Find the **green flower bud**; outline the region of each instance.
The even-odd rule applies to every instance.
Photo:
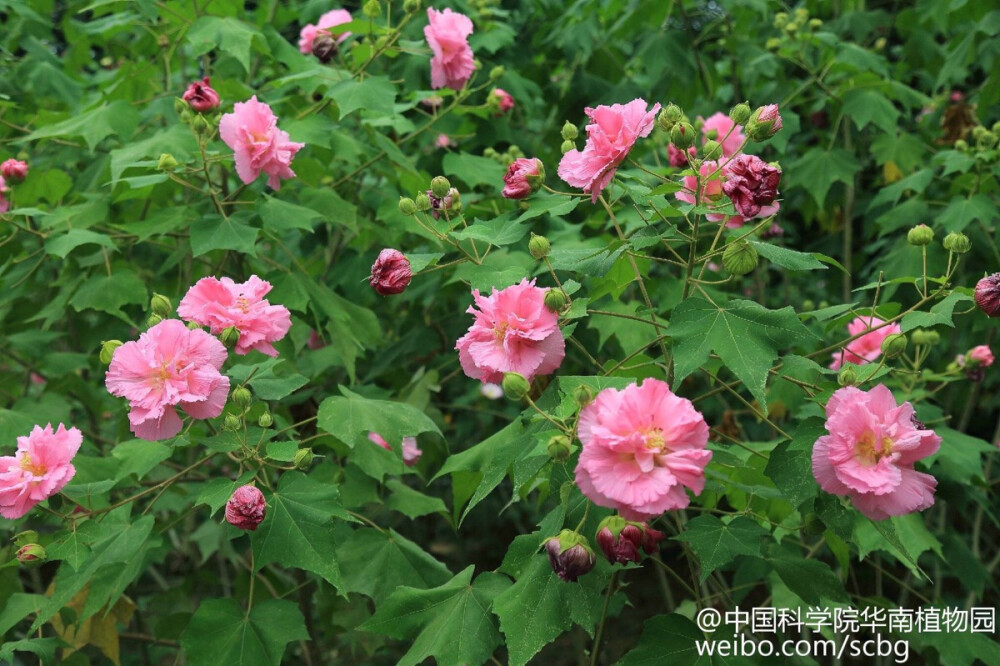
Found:
[[[723,265],[725,269],[734,275],[744,275],[753,271],[757,266],[759,262],[759,258],[757,250],[751,245],[745,241],[737,241],[728,245],[723,254]]]
[[[492,68],[489,74],[490,81],[496,81],[502,77],[505,73],[505,66],[499,65]]]
[[[557,462],[562,462],[569,458],[571,451],[571,441],[566,435],[555,435],[550,438],[547,445],[547,452],[550,458]]]
[[[223,430],[233,432],[240,430],[242,426],[242,419],[234,414],[227,414],[223,421]]]
[[[268,412],[264,412],[258,419],[258,425],[262,428],[269,428],[273,423],[273,416]]]
[[[190,106],[186,101],[181,98],[174,98],[174,111],[180,115],[187,111],[189,113]]]
[[[315,457],[311,448],[303,448],[297,450],[293,459],[293,463],[298,470],[305,470],[309,468]]]
[[[574,388],[573,395],[574,399],[581,408],[592,402],[595,396],[594,390],[590,387],[584,384],[581,384]]]
[[[558,313],[561,313],[567,304],[567,297],[564,291],[561,289],[554,288],[547,291],[544,297],[544,306],[551,311]]]
[[[968,237],[962,233],[952,232],[945,236],[943,244],[946,249],[957,254],[963,254],[968,252],[971,248],[971,243]]]
[[[443,176],[437,176],[432,179],[430,188],[435,197],[442,198],[447,196],[451,189],[451,185],[448,179]]]
[[[498,155],[497,151],[491,147],[487,147],[483,152],[483,156],[492,159],[496,158]]]
[[[205,117],[198,113],[191,121],[191,127],[194,132],[199,135],[206,135],[211,131],[211,127]]]
[[[412,14],[419,12],[421,8],[421,0],[404,0],[403,6],[403,10],[407,13]]]
[[[401,213],[408,216],[414,215],[417,211],[417,206],[413,199],[408,197],[401,197],[398,206]]]
[[[231,397],[234,405],[242,410],[246,409],[250,406],[252,399],[252,395],[249,389],[243,386],[240,386],[233,390]]]
[[[510,399],[515,400],[519,400],[526,396],[530,390],[530,384],[526,378],[519,373],[512,372],[508,372],[504,374],[501,386],[506,396]]]
[[[808,21],[808,27],[812,30],[816,30],[823,26],[823,21],[817,18],[813,18]],[[879,48],[876,42],[876,49]],[[883,45],[884,47],[884,38],[880,38],[883,39]]]
[[[921,345],[932,346],[940,342],[940,335],[937,331],[922,329],[914,329],[910,334],[912,342],[916,345]]]
[[[780,12],[775,15],[773,23],[774,27],[780,29],[787,25],[789,18],[788,14],[784,12]]]
[[[523,158],[524,154],[522,150],[516,145],[513,144],[508,147],[508,151],[511,156],[515,158]]]
[[[673,103],[671,103],[666,106],[663,113],[670,122],[676,124],[684,119],[684,114],[681,108]]]
[[[532,233],[528,245],[529,252],[533,258],[540,260],[549,255],[551,248],[550,244],[546,237]]]
[[[852,367],[848,366],[841,369],[837,378],[838,384],[843,387],[854,386],[857,382],[857,373]]]
[[[794,22],[790,22],[783,27],[786,33],[792,34],[796,33],[799,29],[799,24]]]
[[[159,158],[157,166],[157,169],[161,171],[171,171],[177,168],[179,164],[175,158],[170,153],[162,153]]]
[[[578,134],[578,128],[574,125],[568,121],[566,121],[563,126],[561,131],[561,135],[564,140],[571,141],[577,138]]]
[[[796,8],[794,11],[795,20],[801,23],[806,22],[809,18],[809,10],[803,7]]]
[[[30,543],[21,547],[16,553],[16,557],[19,562],[27,567],[35,567],[44,563],[47,559],[47,555],[45,549],[40,545],[36,543]]]
[[[714,160],[721,156],[722,147],[720,143],[714,140],[707,140],[702,148],[705,159]]]
[[[729,115],[730,119],[736,124],[741,125],[745,125],[751,114],[751,109],[748,103],[744,102],[735,106],[730,110]]]
[[[781,47],[782,43],[781,39],[777,38],[770,38],[765,41],[765,48],[770,51],[778,50]]]
[[[576,147],[574,142],[570,140],[566,140],[561,144],[560,150],[564,154],[575,149]]]
[[[373,18],[378,18],[381,14],[381,7],[378,0],[369,0],[363,5],[362,12],[366,17]]]
[[[415,201],[416,207],[418,211],[425,212],[431,209],[431,203],[429,198],[426,193],[421,192],[416,196]]]
[[[685,150],[693,144],[695,140],[695,131],[691,124],[685,121],[675,123],[670,133],[671,141],[678,149]]]
[[[100,361],[106,365],[111,363],[115,350],[123,344],[120,340],[110,340],[108,341],[103,341],[99,356]]]
[[[170,316],[173,310],[171,301],[165,296],[155,293],[154,294],[150,303],[150,310],[155,314],[161,317],[166,318]]]
[[[238,344],[240,337],[239,330],[234,326],[230,326],[223,330],[220,336],[220,340],[229,350]]]
[[[963,152],[967,151],[969,147],[966,141],[962,140],[963,139],[959,139],[954,142],[954,148],[959,151]]]
[[[913,227],[908,231],[907,238],[908,243],[915,246],[926,246],[933,242],[934,236],[934,230],[924,224],[920,224]]]
[[[161,316],[156,314],[151,314],[148,318],[146,322],[148,328],[155,326],[163,321],[165,319]]]
[[[36,543],[38,539],[38,533],[33,530],[26,530],[15,535],[11,540],[19,547],[31,544]]]
[[[815,310],[815,302],[810,299],[807,299],[802,302],[801,307],[802,312],[807,312]]]
[[[888,336],[882,341],[881,348],[882,353],[888,358],[896,358],[905,352],[907,345],[907,338],[905,334],[892,334]]]
[[[198,323],[194,321],[191,321],[187,323],[187,328],[190,330],[196,330],[201,329],[201,327]]]

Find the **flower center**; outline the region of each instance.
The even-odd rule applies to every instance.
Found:
[[[21,457],[20,466],[22,470],[30,473],[35,476],[43,476],[47,470],[42,466],[33,462],[30,456],[27,452],[23,452]]]
[[[494,329],[494,333],[495,341],[498,342],[502,341],[505,337],[509,327],[509,323],[505,321],[496,323]]]
[[[240,297],[236,299],[236,305],[244,314],[248,314],[250,310],[251,305],[249,300],[245,297]]]
[[[891,455],[893,443],[891,439],[887,437],[882,437],[880,441],[873,432],[868,432],[859,439],[855,447],[855,456],[859,461],[868,466],[872,466],[878,463],[882,459]]]
[[[654,428],[644,432],[645,447],[649,450],[660,452],[664,449],[665,443],[664,435],[662,430],[658,428]]]

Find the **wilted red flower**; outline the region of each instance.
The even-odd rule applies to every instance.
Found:
[[[540,188],[544,177],[544,169],[541,161],[535,158],[520,158],[512,162],[503,178],[505,185],[501,193],[506,199],[524,199]]]
[[[220,103],[220,97],[216,91],[209,85],[210,78],[205,76],[201,82],[192,82],[183,95],[183,100],[188,102],[192,109],[201,113],[207,112],[219,107]]]
[[[724,192],[731,199],[739,214],[745,218],[751,218],[759,214],[762,207],[773,203],[778,195],[777,189],[781,178],[781,170],[766,163],[757,156],[743,154],[734,158],[723,167],[724,182],[722,186]]]
[[[255,531],[266,515],[266,504],[262,492],[253,485],[244,485],[234,491],[225,508],[225,518],[227,522],[236,527],[244,530]]]
[[[1000,271],[985,277],[978,281],[975,290],[975,301],[978,308],[990,317],[995,317],[1000,316]]]
[[[370,284],[379,294],[384,296],[402,293],[411,281],[412,275],[410,262],[402,252],[389,248],[384,248],[371,268]]]

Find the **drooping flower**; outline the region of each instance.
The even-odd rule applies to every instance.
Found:
[[[218,339],[200,329],[190,330],[178,319],[167,319],[155,325],[140,335],[139,340],[127,342],[115,349],[106,377],[106,386],[112,395],[128,399],[130,406],[130,429],[137,437],[151,441],[169,438],[181,431],[182,423],[174,407],[179,407],[195,419],[217,418],[224,408],[229,388],[229,378],[219,372],[227,356],[226,349]]]
[[[626,520],[620,516],[611,516],[600,522],[596,536],[596,541],[610,563],[618,563],[625,564],[629,562],[641,562],[640,548],[650,555],[658,550],[658,542],[664,537],[663,533],[650,527],[645,523],[640,523]]]
[[[697,153],[696,147],[692,146],[685,151],[678,148],[671,142],[668,146],[668,158],[670,166],[675,167],[684,167],[689,163],[689,159],[695,157]]]
[[[20,518],[37,504],[62,490],[75,474],[75,467],[70,463],[82,444],[82,432],[74,427],[67,429],[61,422],[54,432],[50,422],[43,428],[36,425],[27,436],[18,436],[15,456],[0,456],[0,516],[10,519]]]
[[[473,22],[466,16],[447,8],[441,11],[429,7],[427,11],[429,23],[424,29],[425,37],[433,53],[431,61],[431,85],[434,89],[445,87],[460,91],[475,70],[475,65],[472,51],[467,39],[473,32]]]
[[[536,158],[519,158],[512,162],[503,178],[505,185],[501,193],[503,197],[510,199],[524,199],[540,188],[544,180],[544,168],[542,162]]]
[[[743,144],[746,138],[741,125],[736,125],[728,115],[721,112],[716,113],[704,120],[702,126],[703,142],[709,140],[711,133],[715,132],[714,139],[721,144],[723,157],[732,157]]]
[[[381,251],[372,267],[369,282],[376,292],[383,296],[397,294],[404,292],[412,277],[410,262],[402,252],[390,248],[386,248]]]
[[[557,170],[558,175],[568,184],[592,195],[592,202],[596,202],[601,193],[615,175],[617,169],[627,156],[638,138],[648,136],[654,127],[656,114],[660,111],[660,103],[655,104],[648,112],[646,100],[638,98],[626,104],[602,105],[595,108],[586,108],[585,112],[591,121],[586,128],[588,137],[583,151],[571,150],[564,154]]]
[[[177,314],[186,321],[194,321],[200,325],[209,327],[213,335],[220,335],[226,328],[233,327],[239,331],[239,339],[235,346],[235,354],[244,355],[253,349],[273,357],[279,354],[272,344],[282,339],[291,327],[290,312],[283,306],[270,304],[265,297],[273,288],[270,283],[252,275],[245,283],[236,283],[226,276],[220,279],[209,277],[202,278],[190,288],[178,305]]]
[[[583,446],[575,473],[577,485],[586,496],[598,505],[616,509],[628,520],[639,521],[649,520],[669,510],[686,508],[690,502],[685,487],[700,495],[705,483],[704,470],[713,453],[705,449],[710,428],[691,402],[674,394],[665,382],[647,378],[641,385],[633,384],[621,390],[610,388],[603,390],[581,411],[578,432]]]
[[[558,536],[551,537],[544,542],[544,546],[549,559],[551,568],[557,574],[559,578],[567,582],[576,582],[579,577],[589,572],[595,566],[595,557],[585,537],[571,530],[562,530]]]
[[[242,530],[255,531],[266,515],[266,503],[262,492],[253,485],[244,485],[234,491],[227,503],[225,509],[225,518],[228,523]]]
[[[974,296],[977,307],[989,317],[996,317],[1000,316],[1000,272],[996,272],[979,280],[975,288]]]
[[[763,207],[771,205],[779,194],[777,190],[781,177],[781,170],[766,163],[758,157],[753,155],[741,154],[728,162],[723,168],[724,181],[722,188],[742,217],[752,218],[760,214]]]
[[[498,111],[495,115],[500,116],[510,111],[515,105],[515,101],[512,95],[508,92],[499,88],[494,88],[491,92],[489,96],[491,104],[495,104]]]
[[[832,494],[848,496],[856,508],[871,519],[878,520],[926,509],[934,503],[935,477],[914,470],[914,463],[937,452],[942,438],[915,422],[913,406],[907,402],[898,406],[890,390],[881,384],[866,392],[854,387],[839,388],[831,397],[826,406],[828,435],[820,436],[814,447],[812,457],[813,474],[821,487]]]
[[[10,183],[15,185],[25,180],[27,176],[29,168],[27,163],[23,161],[11,158],[0,164],[0,175]]]
[[[277,128],[277,118],[267,104],[258,101],[255,94],[249,101],[235,104],[232,112],[222,116],[219,127],[220,137],[234,152],[236,171],[244,184],[251,183],[263,172],[268,174],[268,185],[275,190],[280,189],[280,180],[296,177],[290,165],[295,155],[305,144],[291,141],[288,133]]]
[[[349,11],[342,9],[334,9],[322,15],[316,24],[308,24],[300,30],[300,39],[298,44],[300,52],[304,54],[311,54],[313,50],[313,43],[317,36],[326,35],[334,37],[338,45],[348,38],[353,33],[347,32],[337,32],[329,29],[338,25],[349,23],[353,20]]]
[[[544,298],[547,290],[535,286],[535,282],[524,279],[519,283],[498,291],[495,287],[489,296],[482,296],[477,289],[472,292],[476,304],[466,311],[475,316],[475,321],[466,334],[457,341],[456,347],[462,367],[468,377],[487,383],[500,384],[506,372],[520,373],[529,381],[535,376],[549,374],[559,367],[565,355],[565,342],[558,324],[558,315],[544,306]]]
[[[202,113],[218,108],[220,104],[220,97],[216,91],[210,86],[210,78],[205,76],[201,82],[196,81],[190,84],[188,88],[182,96],[183,100],[188,102],[189,106],[196,111]]]
[[[881,354],[881,346],[886,337],[893,334],[898,334],[902,332],[899,324],[895,323],[884,326],[885,321],[873,316],[855,318],[847,327],[850,335],[855,336],[863,333],[867,330],[882,327],[864,334],[848,343],[845,349],[834,353],[832,362],[829,367],[833,370],[839,370],[845,361],[859,365],[876,360]]]

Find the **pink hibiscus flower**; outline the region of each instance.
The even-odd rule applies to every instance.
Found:
[[[726,169],[719,169],[718,162],[711,160],[705,160],[698,171],[704,179],[712,175],[712,179],[704,183],[698,197],[698,202],[702,205],[710,205],[722,202],[726,180],[725,175]],[[747,218],[740,215],[729,215],[714,213],[706,213],[706,220],[713,222],[724,222],[728,228],[740,228],[750,219],[771,217],[776,214],[780,208],[779,202],[775,201],[771,204],[761,206],[758,213],[752,218]],[[675,199],[691,204],[696,204],[695,192],[698,185],[698,179],[692,175],[683,176],[682,183],[685,188],[674,193]]]
[[[262,171],[268,174],[268,185],[275,190],[280,189],[280,180],[294,178],[295,174],[290,165],[295,155],[305,144],[291,141],[287,133],[277,128],[277,118],[267,104],[258,101],[255,94],[249,101],[235,104],[232,112],[222,116],[219,127],[220,137],[234,152],[237,173],[244,184],[252,183]]]
[[[583,446],[575,473],[577,485],[586,496],[598,505],[616,509],[628,520],[639,521],[649,520],[669,510],[686,508],[690,500],[684,488],[690,489],[697,495],[702,491],[705,483],[704,470],[713,453],[705,449],[710,428],[691,402],[674,394],[665,382],[647,378],[641,385],[633,384],[622,390],[611,388],[603,390],[580,413],[578,433]]]
[[[519,283],[498,291],[495,287],[490,295],[484,298],[477,289],[472,292],[476,304],[466,311],[475,316],[475,321],[468,331],[456,344],[461,365],[467,376],[488,383],[501,384],[505,372],[519,373],[530,381],[534,376],[550,374],[559,367],[565,355],[565,342],[558,324],[558,316],[544,305],[546,289],[535,287],[535,282],[524,279]]]
[[[916,421],[913,408],[907,401],[898,406],[890,390],[881,384],[866,392],[854,387],[840,388],[832,395],[826,406],[828,435],[821,436],[815,444],[812,456],[813,474],[823,490],[838,495],[848,496],[856,508],[871,519],[878,520],[926,509],[933,504],[936,481],[933,476],[915,471],[913,463],[937,452],[942,438]]]
[[[404,437],[401,441],[403,463],[407,466],[412,466],[417,463],[422,454],[422,450],[418,448],[416,437]],[[369,440],[388,451],[392,452],[392,448],[385,439],[375,432],[369,432],[368,436]]]
[[[353,20],[349,11],[342,9],[334,9],[322,15],[316,24],[308,24],[301,29],[298,46],[301,53],[312,54],[313,43],[317,35],[322,33],[329,34],[336,38],[336,43],[339,44],[351,36],[352,32],[336,32],[328,29],[339,25],[349,23]]]
[[[707,141],[710,131],[717,133],[714,139],[721,144],[723,157],[730,157],[736,153],[743,144],[746,138],[742,131],[743,127],[735,124],[729,116],[721,112],[717,112],[704,121],[702,126],[703,142]]]
[[[901,327],[897,322],[864,334],[848,343],[845,349],[838,352],[834,352],[833,359],[829,367],[834,370],[839,370],[845,361],[859,365],[876,360],[881,354],[881,344],[889,335],[901,333]],[[851,336],[855,336],[882,325],[885,321],[873,316],[855,318],[848,326],[848,331]]]
[[[116,349],[106,375],[106,386],[112,395],[128,399],[130,406],[130,429],[137,437],[151,441],[173,437],[182,429],[182,423],[174,408],[178,406],[194,419],[218,418],[224,408],[229,388],[229,378],[219,372],[227,356],[226,349],[220,341],[202,330],[191,330],[180,320],[166,319],[141,334],[139,340],[127,342]]]
[[[425,37],[433,53],[431,61],[431,84],[433,89],[448,87],[458,91],[462,88],[475,70],[473,53],[468,43],[468,36],[473,33],[473,22],[466,16],[447,8],[441,11],[429,7],[427,11],[429,23],[424,29]]]
[[[70,463],[82,444],[82,432],[76,428],[67,429],[61,422],[56,431],[48,423],[44,429],[36,424],[28,436],[17,437],[17,450],[14,456],[0,456],[0,516],[10,519],[20,518],[38,503],[59,492],[75,476],[75,467]]]
[[[226,276],[220,280],[213,277],[202,278],[190,289],[178,305],[177,314],[182,318],[210,328],[213,335],[220,335],[225,328],[234,327],[239,331],[239,339],[234,349],[235,353],[243,356],[253,349],[275,358],[279,354],[272,344],[285,336],[291,326],[290,313],[284,306],[272,305],[263,297],[273,289],[270,283],[252,275],[245,283],[236,283]]]
[[[638,138],[648,136],[653,128],[660,104],[656,104],[648,112],[646,100],[638,98],[624,105],[616,104],[609,106],[601,105],[596,108],[586,108],[585,112],[591,120],[586,129],[588,137],[583,151],[571,150],[564,154],[557,169],[558,175],[568,184],[592,195],[592,202],[596,202],[602,191],[610,182]]]

